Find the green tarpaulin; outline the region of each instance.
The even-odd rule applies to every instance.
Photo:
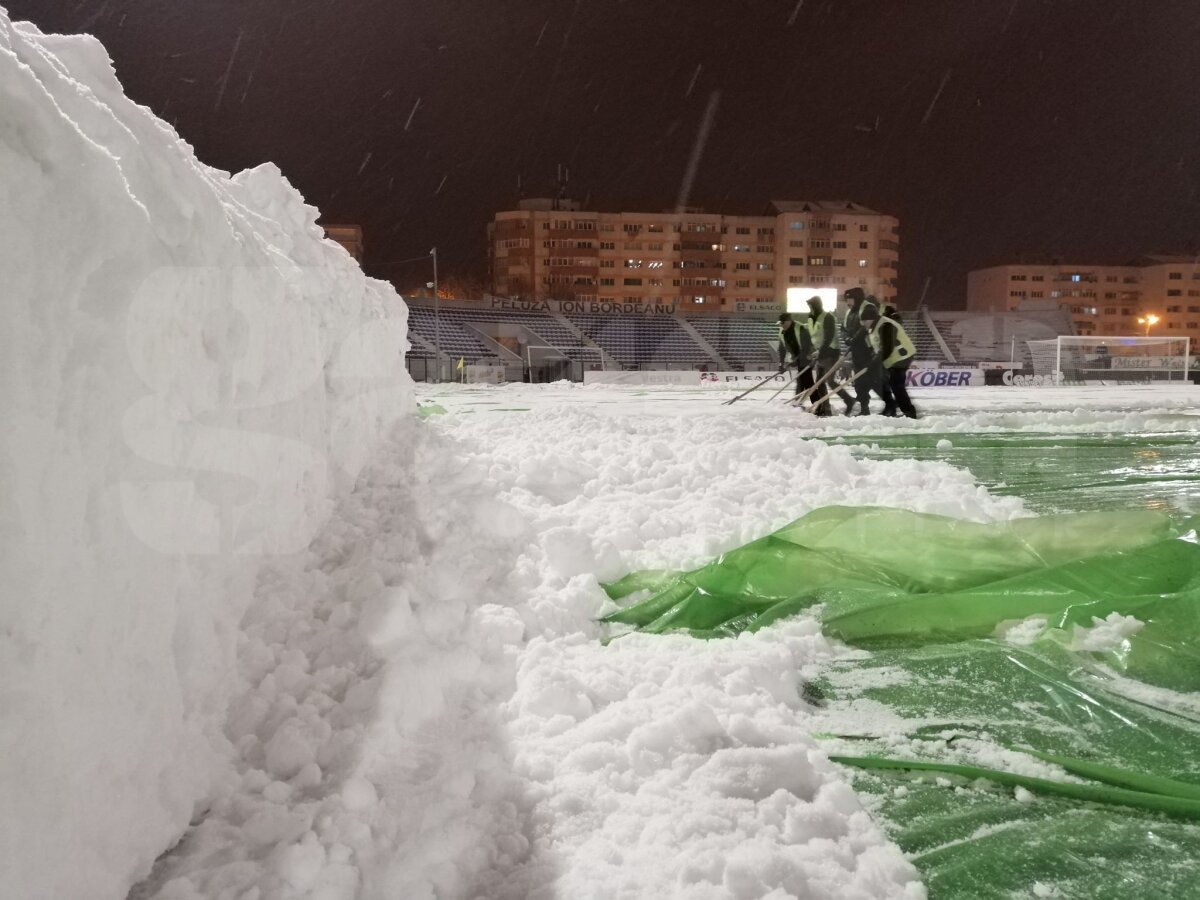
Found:
[[[867,659],[846,660],[819,682],[803,686],[806,698],[840,727],[826,739],[831,756],[852,767],[856,786],[903,849],[912,854],[934,897],[1101,896],[1200,896],[1200,713],[1200,565],[1200,552],[1191,523],[1151,509],[1085,513],[981,524],[890,509],[822,508],[693,572],[636,572],[605,588],[624,608],[606,618],[614,626],[652,632],[686,630],[700,637],[733,635],[808,609],[818,613],[825,633],[871,651]],[[1137,618],[1134,627],[1098,644],[1086,642],[1089,627],[1113,614]],[[1021,645],[999,636],[1023,620]],[[886,729],[866,711],[885,708],[891,718]],[[1021,758],[1034,765],[1036,776],[1012,767]]]

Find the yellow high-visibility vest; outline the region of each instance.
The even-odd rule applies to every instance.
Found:
[[[915,346],[902,325],[889,317],[885,316],[879,319],[870,333],[869,338],[871,345],[876,352],[880,352],[881,340],[878,333],[879,328],[886,323],[894,326],[896,333],[895,345],[892,352],[882,363],[885,368],[889,368],[906,359],[912,359],[915,355]]]

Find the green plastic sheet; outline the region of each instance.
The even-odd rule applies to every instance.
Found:
[[[831,755],[849,765],[854,784],[892,836],[920,867],[933,897],[1127,897],[1200,896],[1200,699],[1200,553],[1192,523],[1156,509],[1082,513],[981,524],[890,509],[832,507],[818,510],[693,572],[636,572],[605,588],[624,607],[606,618],[615,627],[656,633],[683,630],[700,637],[733,635],[808,609],[819,615],[825,632],[871,652],[835,665],[821,680],[801,686],[806,699],[840,728],[826,737]],[[1143,626],[1101,653],[1079,649],[1078,632],[1112,613],[1136,617]],[[1046,621],[1041,634],[1028,645],[1012,644],[997,635],[1033,615]],[[1011,761],[1014,755],[1035,761],[1048,775],[1027,775],[987,761]],[[890,716],[886,730],[873,712],[882,709]]]

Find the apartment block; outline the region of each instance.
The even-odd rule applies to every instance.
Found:
[[[788,287],[861,287],[883,299],[895,301],[899,250],[899,220],[847,201],[774,201],[762,216],[732,216],[692,210],[660,213],[610,213],[582,211],[571,200],[522,200],[517,210],[498,212],[489,227],[489,261],[492,289],[496,295],[533,300],[555,300],[578,305],[579,311],[625,309],[632,305],[660,310],[729,312],[772,311],[782,308]]]
[[[1012,311],[1031,301],[1051,301],[1069,309],[1079,335],[1125,335],[1146,334],[1190,337],[1193,349],[1200,349],[1200,259],[1193,255],[1150,254],[1123,265],[1097,265],[1054,263],[1009,263],[970,271],[967,281],[967,310],[980,313]]]

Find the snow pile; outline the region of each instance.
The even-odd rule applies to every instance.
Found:
[[[266,567],[243,625],[238,664],[240,689],[225,729],[237,749],[237,773],[223,781],[200,822],[133,893],[134,899],[200,900],[216,896],[319,899],[488,896],[489,873],[518,867],[527,855],[525,783],[513,773],[500,709],[513,692],[516,656],[524,627],[514,611],[497,605],[515,592],[507,573],[528,537],[516,512],[497,500],[483,470],[463,463],[448,440],[421,427],[399,434],[368,467],[307,552]]]
[[[389,287],[366,279],[342,249],[322,239],[313,211],[269,165],[232,178],[203,166],[170,128],[124,96],[101,46],[91,38],[46,36],[0,12],[0,269],[4,274],[0,383],[5,425],[0,445],[0,678],[6,693],[0,733],[0,878],[10,896],[118,897],[183,830],[200,800],[219,778],[230,751],[222,731],[231,683],[236,631],[263,556],[302,550],[318,530],[338,489],[347,486],[397,418],[411,407],[411,386],[402,370],[407,315]]]
[[[601,652],[588,640],[535,641],[521,660],[520,689],[514,703],[518,770],[539,786],[543,800],[534,818],[539,850],[563,870],[555,886],[559,896],[590,896],[604,884],[603,896],[759,898],[769,896],[844,898],[924,897],[915,869],[884,836],[811,736],[811,709],[798,696],[801,673],[836,656],[813,619],[801,619],[756,635],[705,643],[686,638],[628,635]],[[505,884],[504,896],[527,896],[528,885]]]

